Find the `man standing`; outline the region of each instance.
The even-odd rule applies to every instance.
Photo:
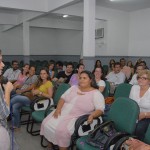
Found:
[[[7,69],[3,75],[5,77],[11,82],[14,83],[17,79],[21,71],[19,69],[19,65],[17,60],[13,60],[12,63],[12,68]]]

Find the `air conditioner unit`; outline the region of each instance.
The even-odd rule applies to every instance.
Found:
[[[99,28],[95,30],[95,39],[104,38],[104,28]]]

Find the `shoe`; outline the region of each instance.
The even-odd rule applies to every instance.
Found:
[[[20,131],[20,128],[16,127],[10,127],[10,130],[15,131]]]

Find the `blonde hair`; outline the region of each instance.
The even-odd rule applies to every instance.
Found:
[[[150,79],[150,70],[144,69],[146,70],[143,70],[139,71],[138,76],[138,77],[142,77],[141,76],[146,74],[149,81]]]

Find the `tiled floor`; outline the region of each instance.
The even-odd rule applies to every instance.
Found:
[[[13,137],[15,140],[19,148],[19,150],[44,150],[47,148],[43,148],[40,143],[41,142],[41,138],[40,135],[36,136],[32,136],[31,134],[27,133],[26,129],[26,125],[22,125],[20,131],[15,131],[14,134],[11,130],[10,134],[14,136]],[[18,150],[14,144],[13,148],[10,149],[12,150]],[[10,121],[9,124],[11,124]],[[39,126],[38,127],[39,129]],[[46,141],[45,142],[46,144]]]

